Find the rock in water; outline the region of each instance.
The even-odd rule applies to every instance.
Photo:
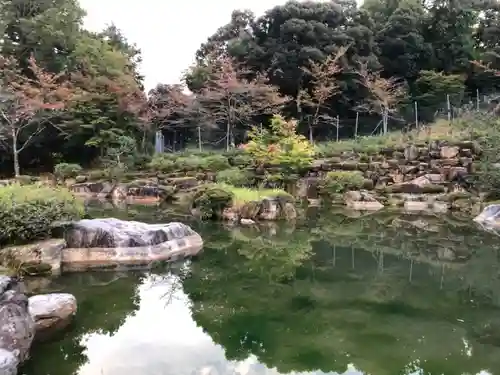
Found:
[[[74,248],[84,248],[101,247],[105,248],[124,247],[133,247],[155,245],[167,241],[182,238],[196,233],[191,228],[184,224],[175,222],[167,224],[150,224],[134,221],[125,221],[113,218],[106,218],[102,219],[89,219],[76,222],[70,227],[66,234],[67,247]]]
[[[35,327],[33,319],[29,313],[28,308],[28,298],[23,294],[22,286],[16,279],[4,276],[0,276],[0,374],[13,375],[17,374],[17,366],[27,358],[35,332]]]
[[[500,204],[492,204],[485,207],[481,213],[473,219],[473,220],[481,225],[485,229],[494,231],[497,234],[500,230]]]
[[[45,340],[67,327],[71,322],[77,310],[77,304],[76,299],[73,295],[65,293],[52,293],[54,294],[37,295],[29,298],[28,303],[29,307],[29,311],[35,322],[36,335],[35,340]]]
[[[159,260],[169,260],[197,254],[202,248],[203,242],[199,234],[183,223],[175,222],[164,224],[149,224],[133,221],[124,221],[112,218],[84,220],[73,223],[65,232],[65,238],[68,248],[63,251],[63,270],[76,271],[94,268],[116,268],[122,265],[132,266],[144,266]]]

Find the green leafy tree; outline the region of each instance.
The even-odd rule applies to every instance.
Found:
[[[297,173],[311,165],[314,154],[314,149],[304,136],[297,134],[295,121],[286,121],[282,116],[276,115],[272,118],[269,130],[262,128],[255,127],[250,131],[249,136],[250,141],[244,146],[245,151],[251,154],[256,164],[261,165],[278,165],[293,174]]]

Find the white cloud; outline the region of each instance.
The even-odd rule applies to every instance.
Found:
[[[182,73],[193,61],[195,52],[203,42],[221,26],[229,22],[231,14],[234,9],[250,9],[259,15],[275,5],[284,4],[287,0],[183,0],[179,1],[167,0],[80,0],[80,4],[88,13],[85,23],[86,27],[95,31],[101,30],[107,24],[113,22],[119,27],[130,41],[135,43],[142,49],[143,55],[142,71],[146,78],[146,89],[154,87],[158,82],[167,83],[174,83],[178,82]]]

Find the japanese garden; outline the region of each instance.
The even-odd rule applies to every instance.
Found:
[[[379,0],[289,1],[258,15],[240,8],[200,46],[178,82],[160,82],[146,89],[141,48],[113,23],[98,33],[84,28],[85,11],[78,0],[0,0],[0,246],[0,373],[8,375],[263,374],[347,374],[351,375],[440,374],[498,375],[500,367],[499,274],[500,192],[500,4],[494,0]],[[165,69],[176,55],[159,35],[151,35],[166,52]]]

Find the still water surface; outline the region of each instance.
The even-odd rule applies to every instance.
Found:
[[[43,290],[73,292],[79,301],[78,316],[71,331],[53,342],[33,348],[32,358],[21,373],[27,375],[245,375],[256,374],[435,375],[500,374],[500,237],[480,230],[472,224],[469,218],[404,216],[386,213],[357,217],[331,211],[311,216],[306,222],[293,225],[270,225],[258,228],[230,228],[214,224],[192,224],[205,239],[205,251],[199,258],[145,273],[91,273],[64,275]],[[153,222],[169,221],[160,211],[136,207],[123,211],[95,211],[94,216],[111,216]]]

